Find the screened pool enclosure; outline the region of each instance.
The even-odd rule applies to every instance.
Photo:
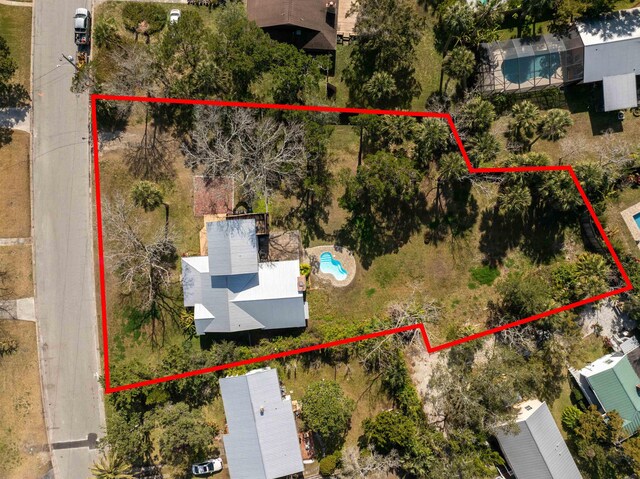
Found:
[[[517,92],[533,90],[575,82],[582,79],[584,71],[584,46],[576,30],[562,36],[546,34],[533,38],[522,38],[481,44],[481,55],[478,80],[481,90],[487,92]]]

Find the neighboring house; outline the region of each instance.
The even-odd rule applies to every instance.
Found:
[[[214,333],[228,333],[264,329],[305,328],[308,317],[308,307],[299,284],[300,272],[300,263],[298,259],[285,261],[259,261],[259,244],[255,218],[245,219],[231,219],[206,223],[208,251],[207,256],[182,257],[182,277],[185,307],[193,307],[197,334]]]
[[[619,352],[618,353],[608,354],[600,358],[579,371],[570,370],[588,401],[592,404],[596,405],[601,412],[606,413],[614,410],[618,412],[623,420],[623,426],[630,435],[634,435],[640,426],[640,396],[638,392],[640,385],[640,380],[627,355]]]
[[[248,18],[253,21],[275,40],[291,44],[312,54],[335,54],[337,40],[336,23],[336,9],[337,1],[333,2],[329,0],[246,0]]]
[[[276,369],[265,368],[252,371],[244,375],[224,378],[219,381],[229,434],[223,436],[229,472],[232,479],[275,479],[299,473],[304,469],[291,400],[282,396]]]
[[[516,421],[520,431],[499,430],[496,436],[505,457],[513,473],[517,479],[582,479],[581,475],[546,404],[537,400],[530,400],[517,405],[520,411]]]
[[[481,89],[487,92],[522,92],[574,83],[591,83],[600,82],[602,86],[604,112],[636,107],[638,103],[636,76],[640,74],[640,8],[612,12],[597,18],[576,22],[566,35],[546,34],[532,38],[524,38],[483,43],[478,82]]]

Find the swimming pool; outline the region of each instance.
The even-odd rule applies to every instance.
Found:
[[[639,230],[640,228],[640,212],[633,215],[633,218]]]
[[[546,54],[534,56],[509,59],[505,60],[502,64],[502,71],[505,79],[512,83],[525,83],[535,78],[551,78],[556,72],[561,64],[559,53]]]
[[[333,255],[329,252],[323,252],[320,256],[320,271],[323,273],[330,274],[334,276],[336,280],[341,281],[347,278],[347,271],[343,267],[340,261],[333,258]]]

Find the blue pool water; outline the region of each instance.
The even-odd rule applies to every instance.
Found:
[[[330,252],[325,252],[320,255],[320,271],[324,273],[331,274],[339,281],[346,279],[347,275],[347,271],[343,267],[340,261],[334,259]]]
[[[536,77],[541,78],[551,78],[561,65],[559,53],[541,55],[528,57],[510,59],[506,60],[502,64],[502,71],[505,79],[512,83],[524,83]]]
[[[636,213],[633,217],[634,220],[639,229],[640,229],[640,213]]]

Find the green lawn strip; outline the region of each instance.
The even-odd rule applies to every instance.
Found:
[[[8,44],[13,58],[17,65],[16,80],[30,91],[31,86],[30,83],[31,40],[32,8],[0,5],[0,35],[4,37]]]

